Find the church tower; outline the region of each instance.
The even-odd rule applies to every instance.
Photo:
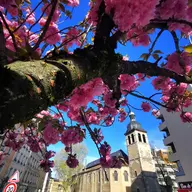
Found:
[[[128,124],[126,133],[125,133],[128,152],[129,162],[130,171],[132,183],[131,190],[133,192],[160,192],[160,187],[157,181],[157,178],[155,170],[155,166],[153,162],[150,145],[148,140],[147,133],[142,127],[141,124],[136,121],[135,115],[132,111],[129,115],[130,119],[130,123]]]

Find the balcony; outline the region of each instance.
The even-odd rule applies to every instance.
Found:
[[[169,156],[169,158],[171,162],[175,162],[179,159],[177,155],[177,153],[171,153]]]
[[[173,143],[172,138],[171,136],[165,136],[163,141],[165,146],[169,146],[171,142],[172,144],[172,141]]]

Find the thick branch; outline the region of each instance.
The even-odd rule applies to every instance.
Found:
[[[102,77],[106,83],[114,82],[120,74],[130,74],[143,73],[149,76],[163,76],[172,78],[179,82],[192,83],[187,81],[185,77],[163,68],[158,67],[152,63],[143,61],[122,61],[120,57],[113,55],[109,55],[107,60],[106,55],[98,60],[99,64],[93,63],[95,56],[89,49],[84,51],[84,50],[75,53],[75,55],[67,55],[66,53],[62,55],[58,55],[45,61],[30,61],[26,62],[22,61],[18,61],[8,65],[8,67],[0,70],[0,128],[2,131],[8,126],[12,126],[19,122],[23,122],[32,118],[37,113],[51,105],[57,104],[60,100],[69,95],[75,87],[84,83],[96,77]],[[114,59],[110,62],[110,66],[103,70],[103,66],[110,61],[111,57]],[[106,63],[101,65],[100,60],[106,61]],[[97,68],[93,67],[97,65]]]
[[[192,81],[188,80],[185,76],[179,75],[176,73],[167,69],[159,67],[159,66],[152,64],[154,63],[143,61],[121,61],[122,64],[120,69],[120,73],[122,74],[126,74],[126,73],[130,74],[134,74],[133,75],[138,73],[142,73],[152,77],[153,76],[158,76],[169,77],[173,79],[178,83],[182,82],[190,84]]]

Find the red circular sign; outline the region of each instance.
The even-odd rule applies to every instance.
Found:
[[[3,192],[16,192],[17,188],[17,184],[15,183],[10,183],[5,187]]]

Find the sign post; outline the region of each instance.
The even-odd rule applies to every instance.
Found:
[[[15,184],[19,182],[19,171],[17,170],[10,178],[8,181],[9,182],[4,189],[3,192],[16,192],[17,188],[17,184]]]

